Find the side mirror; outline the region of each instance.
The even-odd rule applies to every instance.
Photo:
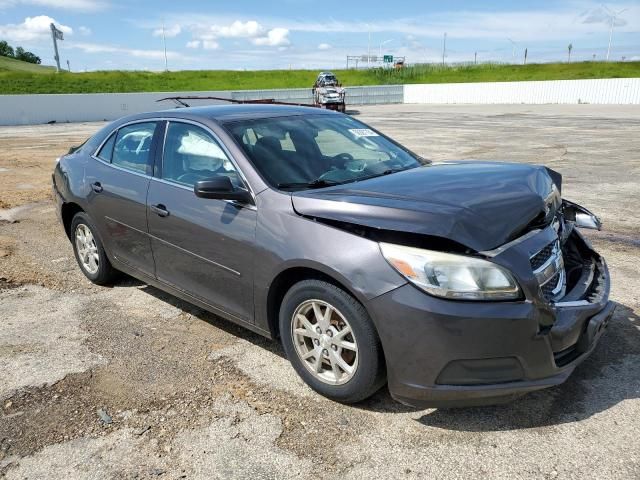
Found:
[[[249,192],[243,189],[235,189],[229,177],[223,176],[217,176],[209,179],[198,181],[194,186],[194,192],[197,197],[211,199],[233,200],[248,204],[251,200]]]

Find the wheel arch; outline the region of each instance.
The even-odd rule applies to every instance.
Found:
[[[67,202],[62,205],[61,210],[61,215],[63,226],[68,238],[71,239],[71,224],[74,217],[77,213],[85,211],[77,203],[71,202]]]
[[[346,286],[347,282],[343,279],[339,279],[339,275],[335,274],[330,274],[313,266],[291,266],[279,272],[269,286],[267,297],[267,317],[268,325],[272,338],[278,339],[280,334],[279,329],[279,308],[284,297],[289,289],[298,282],[305,280],[321,280],[331,284],[341,289],[353,297],[367,310],[362,295],[350,288]]]

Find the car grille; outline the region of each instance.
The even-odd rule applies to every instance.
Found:
[[[550,280],[543,285],[541,285],[541,289],[546,300],[550,300],[554,298],[554,292],[558,285],[560,278],[560,273],[556,273]]]
[[[555,243],[555,241],[550,243],[537,253],[530,258],[531,267],[534,271],[536,270],[546,263],[549,258],[552,254]]]
[[[559,240],[556,239],[530,257],[530,263],[534,274],[538,280],[544,299],[550,302],[555,301],[562,297],[565,292],[566,284],[564,265]]]

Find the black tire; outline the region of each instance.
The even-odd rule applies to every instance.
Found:
[[[83,212],[79,212],[72,219],[70,231],[70,237],[75,257],[82,273],[92,282],[98,285],[106,285],[111,283],[118,277],[118,271],[111,265],[97,231],[89,216]],[[76,240],[76,232],[80,226],[84,226],[89,229],[93,237],[98,256],[97,272],[91,272],[86,268],[81,260]]]
[[[279,322],[281,340],[287,356],[299,376],[314,390],[324,396],[342,403],[355,403],[368,398],[381,388],[386,383],[386,372],[381,344],[373,323],[363,306],[352,296],[336,286],[327,282],[318,280],[304,280],[292,286],[283,299],[280,309]],[[329,304],[338,310],[350,325],[357,343],[358,357],[357,366],[353,375],[347,382],[339,385],[326,383],[315,376],[305,366],[295,347],[292,330],[293,315],[300,305],[310,300],[319,300]]]

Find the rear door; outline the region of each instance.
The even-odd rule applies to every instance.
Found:
[[[153,150],[156,144],[157,121],[143,121],[122,126],[107,139],[94,155],[86,170],[86,182],[91,189],[88,196],[89,213],[95,220],[102,239],[108,251],[118,260],[148,275],[154,275],[154,262],[147,230],[146,198],[151,176]]]
[[[227,151],[211,131],[197,124],[171,120],[167,125],[162,155],[157,155],[160,161],[150,185],[147,200],[149,229],[156,266],[156,275],[158,279],[244,321],[253,322],[253,267],[255,243],[256,211],[254,205],[244,205],[229,201],[196,197],[193,188],[197,181],[221,175],[228,176],[237,188],[247,187],[245,183]]]

